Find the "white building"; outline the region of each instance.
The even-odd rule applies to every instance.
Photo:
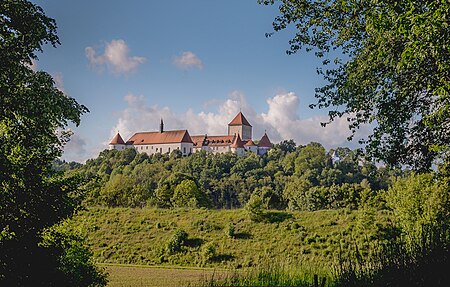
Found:
[[[212,136],[204,135],[190,136],[187,130],[182,130],[164,131],[164,125],[161,119],[160,132],[142,132],[136,133],[125,143],[119,133],[113,138],[109,145],[109,149],[122,150],[126,148],[133,148],[140,152],[144,152],[150,155],[157,153],[169,153],[175,150],[180,150],[182,155],[186,155],[203,150],[214,153],[221,153],[232,152],[238,155],[243,155],[247,152],[252,152],[261,155],[265,154],[272,146],[272,145],[266,133],[265,133],[257,146],[252,139],[252,127],[243,114],[240,111],[236,116],[228,125],[228,135],[217,136],[217,135]]]
[[[118,132],[109,145],[109,149],[114,149],[121,150],[125,148],[133,148],[140,152],[144,152],[150,155],[158,153],[169,153],[175,150],[180,150],[183,156],[190,155],[193,151],[193,142],[187,130],[180,130],[164,131],[164,125],[161,119],[160,132],[140,132],[136,133],[125,143]]]

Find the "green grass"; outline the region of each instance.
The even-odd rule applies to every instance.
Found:
[[[358,227],[358,212],[345,210],[328,210],[312,212],[295,212],[273,217],[273,223],[263,222],[257,223],[250,221],[244,210],[169,209],[133,208],[89,208],[73,218],[70,224],[72,228],[79,230],[87,235],[87,242],[94,254],[95,261],[103,263],[172,266],[206,267],[236,269],[261,266],[267,262],[280,262],[292,266],[306,266],[315,272],[329,271],[332,262],[336,259],[340,249],[344,248],[374,233],[374,226],[366,230]],[[186,231],[189,237],[181,252],[170,254],[166,251],[167,243],[176,230],[181,228]],[[205,260],[205,249],[207,245],[213,245],[215,250],[214,256],[210,256]],[[385,223],[389,216],[385,213],[381,212],[376,215],[376,222]],[[226,230],[231,222],[235,225],[235,236],[230,238]]]

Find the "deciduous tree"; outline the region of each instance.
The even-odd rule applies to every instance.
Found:
[[[64,233],[53,233],[52,240],[44,240],[43,233],[50,234],[51,227],[74,214],[77,209],[79,201],[78,181],[74,178],[65,178],[55,173],[52,168],[53,161],[61,155],[64,144],[69,140],[70,132],[66,128],[69,121],[79,125],[81,115],[89,110],[57,89],[51,76],[44,71],[35,72],[30,67],[32,59],[36,59],[36,51],[40,51],[45,43],[55,46],[59,43],[54,20],[46,16],[41,8],[25,0],[5,0],[0,2],[0,172],[0,286],[74,286],[105,285],[105,278],[96,268],[90,259],[89,254],[76,239],[65,237]]]
[[[269,4],[279,3],[280,15],[275,18],[272,26],[276,32],[291,26],[295,27],[295,34],[289,42],[290,46],[286,53],[292,54],[304,48],[308,51],[313,50],[317,56],[323,59],[323,66],[317,69],[328,83],[324,86],[316,89],[317,102],[313,107],[332,109],[329,113],[330,120],[343,116],[348,118],[353,133],[364,124],[374,125],[373,134],[360,142],[367,144],[367,149],[370,155],[394,166],[406,164],[417,170],[428,170],[436,157],[448,155],[450,138],[450,2],[430,0],[420,1],[407,0],[401,1],[377,0],[259,0],[260,3]]]

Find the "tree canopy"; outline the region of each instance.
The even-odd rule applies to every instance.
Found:
[[[329,108],[330,120],[343,116],[348,116],[353,136],[357,129],[366,124],[374,126],[373,133],[366,139],[361,140],[367,147],[368,154],[391,165],[399,165],[406,164],[419,171],[428,170],[436,158],[448,156],[450,137],[450,33],[449,20],[450,2],[430,0],[426,1],[352,0],[259,0],[258,2],[268,5],[278,3],[280,14],[274,20],[273,25],[274,31],[280,31],[291,26],[295,27],[295,34],[289,42],[288,54],[292,54],[304,48],[308,51],[314,51],[315,55],[323,59],[323,67],[318,67],[318,71],[328,83],[316,89],[316,97],[319,101],[312,107]]]
[[[133,149],[117,150],[105,150],[95,159],[88,160],[85,165],[78,167],[69,163],[59,162],[58,169],[67,170],[66,174],[78,175],[87,181],[85,188],[88,192],[85,203],[89,205],[115,207],[132,207],[155,206],[165,208],[188,207],[237,208],[246,206],[252,196],[261,199],[264,208],[273,209],[285,209],[312,210],[347,207],[351,209],[358,208],[363,192],[375,198],[381,189],[386,189],[391,180],[391,176],[402,175],[404,171],[376,166],[372,163],[362,161],[363,157],[359,153],[348,148],[339,148],[327,151],[320,143],[311,143],[304,146],[293,146],[292,151],[285,151],[283,145],[277,145],[264,156],[258,156],[250,152],[240,157],[232,153],[218,154],[199,152],[187,157],[176,157],[171,154],[159,154],[149,155],[137,152]],[[339,158],[333,159],[335,153],[339,153]]]
[[[48,73],[41,71],[36,72],[31,69],[32,59],[37,59],[36,52],[42,50],[43,45],[47,43],[56,46],[59,42],[56,32],[56,24],[54,20],[46,16],[41,8],[25,0],[7,0],[0,2],[0,80],[0,251],[0,285],[13,286],[34,286],[38,285],[57,286],[69,285],[76,286],[105,285],[105,277],[98,270],[90,259],[90,253],[80,243],[80,238],[75,235],[65,234],[63,229],[54,229],[53,226],[74,214],[80,201],[78,186],[79,181],[73,177],[66,177],[53,171],[52,165],[54,160],[61,155],[64,144],[69,140],[70,132],[66,127],[69,122],[79,125],[82,114],[89,110],[66,95],[57,88],[52,78]]]

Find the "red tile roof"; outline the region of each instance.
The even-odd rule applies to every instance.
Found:
[[[247,141],[244,146],[248,146],[246,147],[251,146],[256,146],[256,145],[251,139]]]
[[[236,116],[228,125],[244,125],[249,126],[251,127],[250,123],[247,120],[242,113],[243,112],[239,112]]]
[[[173,131],[155,132],[142,132],[136,133],[128,140],[127,144],[139,145],[150,144],[176,143],[193,143],[193,142],[187,130],[171,130]]]
[[[266,133],[265,133],[261,139],[258,145],[258,147],[264,147],[271,148],[272,146],[272,145]]]
[[[191,137],[194,143],[194,147],[209,146],[227,146],[231,145],[234,139],[234,136],[215,136],[201,135],[197,135]]]
[[[239,134],[238,134],[233,143],[230,147],[233,148],[244,148],[244,144],[241,139]]]
[[[191,138],[193,142],[194,147],[200,147],[204,145],[203,142],[204,144],[204,140],[206,136],[207,135],[197,135],[195,136],[191,136]]]
[[[111,140],[110,145],[119,144],[125,144],[124,140],[122,138],[118,132],[115,137],[114,135],[114,138]]]

